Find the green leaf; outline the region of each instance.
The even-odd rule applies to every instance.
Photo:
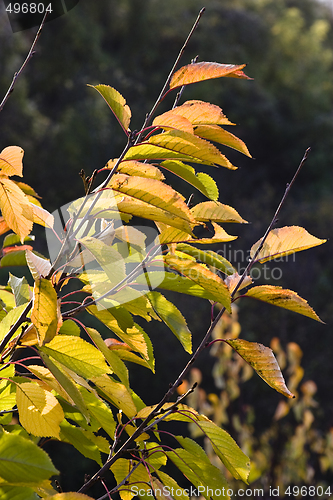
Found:
[[[71,424],[65,420],[60,424],[61,431],[60,436],[61,441],[67,442],[73,445],[82,455],[95,461],[101,466],[102,466],[101,456],[97,446],[87,436],[84,430]]]
[[[213,295],[215,301],[221,303],[230,313],[231,309],[231,299],[229,291],[227,287],[221,278],[201,264],[199,264],[192,260],[188,259],[181,259],[173,255],[169,254],[165,256],[166,264],[184,275],[194,282],[202,287]]]
[[[125,100],[121,94],[115,89],[107,85],[100,84],[95,86],[91,85],[87,85],[97,90],[102,96],[112,111],[125,132],[128,133],[131,116],[131,111]]]
[[[192,351],[192,346],[191,333],[187,326],[186,320],[181,313],[174,304],[166,299],[163,295],[158,292],[150,292],[148,296],[155,310],[164,322],[171,330],[174,334],[179,340],[183,346],[186,352],[191,353]]]
[[[229,499],[229,495],[227,495],[228,484],[226,480],[219,469],[211,464],[203,449],[199,445],[189,438],[184,438],[180,435],[175,437],[184,448],[177,448],[173,451],[167,451],[166,454],[180,470],[191,482],[207,500],[218,500],[222,498]]]
[[[207,174],[200,172],[196,174],[194,168],[180,161],[172,160],[167,161],[163,161],[160,165],[162,167],[178,176],[197,189],[208,198],[212,200],[217,200],[218,198],[219,192],[215,181]]]
[[[2,246],[4,248],[20,244],[20,240],[19,236],[14,233],[10,233],[4,238]],[[35,239],[35,237],[31,235],[24,238],[24,243],[30,241],[34,241]]]
[[[250,470],[250,464],[249,459],[242,451],[231,436],[225,431],[209,420],[205,420],[198,423],[199,428],[204,432],[209,439],[215,452],[222,461],[226,467],[235,478],[235,479],[239,479],[247,483]]]
[[[68,374],[63,372],[57,362],[53,361],[45,352],[40,352],[40,356],[43,361],[58,382],[61,386],[68,396],[73,402],[85,418],[88,423],[90,421],[89,413],[82,396],[80,392],[73,381]]]
[[[107,373],[110,373],[110,368],[106,365],[104,357],[100,351],[80,337],[58,334],[52,341],[45,346],[39,348],[40,351],[45,353],[50,356],[82,377],[89,378]]]
[[[18,485],[21,483],[40,483],[45,479],[47,479],[58,472],[53,465],[47,453],[30,440],[18,435],[7,434],[5,431],[0,434],[0,457],[1,477],[7,481]]]
[[[236,270],[227,259],[217,253],[213,251],[207,250],[201,250],[190,245],[183,243],[178,243],[177,246],[177,250],[187,254],[194,257],[205,264],[211,266],[216,269],[223,272],[225,274],[230,275],[235,274]]]
[[[60,334],[67,335],[80,336],[80,328],[73,320],[67,319],[69,320],[65,320],[60,328],[58,333]]]
[[[1,258],[0,263],[0,267],[22,266],[26,266],[27,265],[25,253],[25,250],[17,250],[19,251],[14,251],[7,254],[3,257]]]
[[[91,392],[82,387],[81,386],[80,390],[86,405],[90,413],[97,421],[100,425],[107,433],[113,440],[115,435],[116,424],[114,420],[113,415],[110,409],[104,401]]]
[[[28,302],[31,298],[30,287],[25,277],[19,278],[9,273],[9,278],[8,283],[14,293],[16,306],[19,306]]]
[[[118,377],[122,383],[129,387],[129,383],[128,372],[126,366],[119,357],[108,348],[98,331],[92,328],[87,327],[87,331],[92,340],[96,346],[102,353],[104,357],[110,366],[112,370]]]
[[[184,500],[188,500],[189,498],[188,494],[187,494],[186,490],[185,490],[179,486],[175,480],[164,472],[160,471],[159,469],[156,473],[163,484],[168,488],[170,492],[175,491],[177,491],[177,499]]]
[[[0,340],[2,340],[6,335],[10,329],[12,325],[14,325],[16,322],[21,316],[23,312],[26,308],[28,304],[23,304],[21,305],[16,307],[10,310],[8,314],[4,317],[0,323]]]
[[[279,286],[263,285],[262,286],[252,287],[245,295],[246,297],[250,297],[279,307],[287,309],[311,318],[319,322],[323,323],[323,322],[309,305],[307,301],[299,296],[297,293],[291,290],[285,289]]]
[[[165,271],[163,281],[159,284],[158,288],[177,292],[197,297],[215,301],[215,295],[211,293],[198,284],[194,283],[193,281],[186,277],[180,276],[177,274]]]
[[[261,344],[240,339],[226,339],[225,342],[229,344],[245,361],[249,363],[256,372],[268,385],[289,398],[295,397],[287,388],[279,366],[271,349]]]
[[[130,419],[137,413],[137,409],[135,405],[131,394],[126,387],[126,386],[114,380],[107,375],[98,377],[92,377],[91,381],[92,380],[99,390],[101,390],[103,397],[113,404],[118,408],[124,412]]]
[[[22,487],[18,486],[6,485],[2,484],[0,487],[0,496],[1,500],[39,500],[40,498],[34,491],[32,488],[22,486]]]

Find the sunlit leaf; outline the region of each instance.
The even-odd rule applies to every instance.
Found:
[[[24,486],[16,486],[9,484],[0,484],[0,496],[1,500],[39,500],[33,488]]]
[[[117,172],[124,174],[131,175],[160,180],[162,180],[165,178],[162,172],[155,166],[150,164],[137,161],[133,160],[127,161],[122,161],[118,167]],[[117,160],[118,159],[110,160],[106,164],[105,168],[111,170],[114,166]]]
[[[102,96],[112,111],[125,132],[128,132],[131,116],[131,111],[124,98],[116,89],[107,85],[100,84],[95,86],[89,85],[97,90]]]
[[[183,243],[179,243],[177,246],[177,250],[192,256],[207,265],[211,266],[216,269],[228,275],[233,275],[236,271],[235,269],[228,260],[218,253],[210,250],[201,250],[190,245]]]
[[[40,348],[40,350],[83,377],[89,378],[111,372],[110,369],[105,362],[103,354],[97,349],[86,341],[79,337],[67,335],[58,335],[52,339],[52,341]]]
[[[199,427],[209,439],[212,446],[215,452],[222,461],[231,474],[237,479],[247,482],[250,470],[250,463],[249,458],[245,455],[231,436],[224,430],[211,421],[205,420],[198,424]]]
[[[93,498],[84,494],[73,492],[69,492],[65,493],[58,493],[58,494],[46,497],[45,498],[44,500],[94,500]]]
[[[145,202],[149,204],[167,211],[184,219],[187,221],[194,222],[194,219],[182,196],[169,186],[155,179],[150,179],[134,176],[129,176],[122,174],[116,174],[111,181],[110,186],[114,190]]]
[[[151,490],[150,479],[148,472],[143,464],[140,464],[133,472],[130,476],[129,481],[133,484],[138,483],[138,489],[146,490]],[[133,467],[132,461],[124,458],[119,458],[110,468],[111,471],[114,475],[118,485],[130,472]],[[136,494],[126,485],[124,485],[119,489],[119,493],[122,500],[131,500]]]
[[[161,318],[176,336],[179,340],[183,346],[186,352],[191,353],[192,349],[191,333],[187,326],[186,320],[181,313],[173,303],[167,300],[164,296],[159,293],[154,291],[155,292],[149,292],[148,296],[153,305],[155,310]]]
[[[243,141],[234,135],[218,126],[219,125],[198,125],[200,126],[195,126],[194,133],[199,136],[207,140],[213,141],[227,146],[241,152],[249,157],[251,157],[247,147]]]
[[[262,286],[252,287],[246,294],[246,296],[254,298],[295,312],[311,318],[315,320],[323,323],[316,313],[309,305],[306,300],[302,298],[295,292],[291,290],[285,289],[279,286],[263,285]]]
[[[96,395],[89,391],[81,387],[81,393],[88,409],[90,413],[97,421],[100,425],[113,440],[115,435],[116,424],[114,420],[113,415],[110,409],[104,401]]]
[[[199,63],[194,63],[184,66],[174,73],[170,82],[170,89],[176,88],[180,86],[186,85],[205,80],[222,77],[232,77],[236,78],[251,79],[246,75],[244,74],[242,70],[246,65],[244,64],[240,65],[226,64],[222,64],[214,62],[201,62]]]
[[[274,229],[270,231],[262,249],[260,251],[255,260],[261,263],[288,255],[320,245],[326,242],[326,240],[316,238],[307,232],[304,228],[297,226],[287,226],[280,228]],[[250,252],[251,258],[254,258],[255,253],[261,243],[262,239],[261,239],[253,245]]]
[[[0,235],[4,234],[5,233],[10,230],[10,228],[4,218],[5,217],[0,216]]]
[[[54,219],[53,215],[48,212],[48,211],[37,205],[33,203],[29,203],[32,209],[33,215],[33,222],[48,228],[53,228],[54,223]]]
[[[192,125],[208,124],[235,125],[227,119],[222,110],[219,106],[202,101],[198,100],[190,100],[179,106],[173,109],[170,113],[184,117],[192,123]]]
[[[288,389],[285,384],[285,382],[278,364],[272,350],[269,348],[261,344],[240,339],[228,339],[224,341],[229,344],[246,362],[248,362],[257,373],[268,385],[289,398],[293,398],[294,396]]]
[[[8,312],[5,317],[1,320],[0,325],[0,340],[4,338],[9,331],[12,325],[14,325],[18,319],[19,319],[26,308],[28,304],[23,304],[15,307]]]
[[[213,166],[222,166],[234,170],[237,168],[211,143],[192,134],[183,131],[174,130],[151,136],[148,143],[157,145],[172,151],[186,155],[193,159],[189,161],[202,163]]]
[[[42,258],[38,256],[29,250],[26,250],[25,253],[27,263],[33,278],[36,281],[41,278],[47,277],[52,267],[50,261]]]
[[[180,115],[175,113],[173,109],[158,116],[153,120],[152,124],[166,129],[172,128],[185,131],[193,134],[193,126],[191,122],[186,118]]]
[[[164,257],[167,265],[176,270],[187,277],[195,283],[201,286],[211,294],[214,296],[215,300],[223,305],[230,313],[231,309],[231,300],[229,290],[221,278],[206,268],[206,267],[191,260],[181,259],[175,256],[169,254]]]
[[[25,194],[23,192],[13,181],[2,175],[0,175],[0,207],[3,216],[7,224],[15,233],[19,235],[22,243],[23,243],[24,239],[31,231],[33,224],[33,213],[31,205]]]
[[[175,150],[168,149],[159,145],[152,144],[151,142],[145,142],[140,144],[133,146],[129,149],[124,158],[126,161],[131,160],[160,160],[173,159],[187,161],[204,164],[204,161],[189,155],[184,152],[179,152]]]
[[[173,451],[166,451],[167,455],[193,485],[201,491],[203,496],[208,500],[218,500],[222,498],[229,499],[229,495],[227,494],[228,484],[221,471],[216,467],[211,464],[203,449],[194,441],[189,438],[184,438],[180,435],[175,437],[184,448],[177,448]]]
[[[93,377],[91,379],[97,387],[102,390],[103,396],[104,397],[118,408],[122,410],[130,419],[136,414],[137,410],[132,397],[125,385],[112,379],[107,375],[103,375],[105,376]]]
[[[202,172],[195,173],[194,168],[179,161],[174,160],[170,161],[165,161],[161,163],[161,167],[162,167],[178,176],[197,189],[202,193],[208,198],[212,200],[217,200],[219,193],[216,183],[209,175]]]
[[[238,213],[234,208],[216,201],[206,201],[208,202],[203,202],[196,205],[191,209],[192,213],[197,220],[202,221],[213,221],[223,223],[227,222],[246,223],[246,222]]]
[[[10,483],[18,484],[23,483],[42,483],[44,479],[47,479],[53,475],[59,473],[53,465],[47,453],[38,446],[32,441],[16,434],[2,432],[0,435],[0,449],[1,477]]]
[[[17,146],[8,146],[1,151],[0,156],[0,165],[1,173],[10,176],[14,175],[22,177],[24,175],[22,174],[23,166],[22,161],[24,153],[23,149]]]
[[[187,491],[179,486],[173,478],[168,475],[164,472],[163,472],[159,470],[155,472],[159,477],[163,484],[167,487],[168,487],[169,491],[177,491],[177,498],[180,500],[187,500],[189,499]]]
[[[50,436],[59,438],[59,423],[64,419],[64,414],[61,406],[53,394],[34,383],[27,382],[22,383],[17,386],[16,400],[21,424],[27,431],[27,432],[40,437],[48,437]]]
[[[31,320],[37,330],[39,345],[41,346],[51,341],[57,333],[62,323],[62,319],[60,311],[60,306],[57,299],[57,294],[52,284],[48,279],[40,278],[35,282],[34,286],[33,307],[31,316]]]
[[[229,289],[231,294],[234,291],[239,282],[241,278],[241,274],[240,276],[237,271],[231,275],[225,278],[224,282],[225,282]],[[246,276],[241,283],[238,289],[236,290],[240,290],[248,286],[253,282],[251,277],[250,276]]]

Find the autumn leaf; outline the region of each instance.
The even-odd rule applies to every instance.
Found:
[[[256,372],[268,385],[289,398],[293,398],[294,396],[287,388],[279,366],[271,349],[261,344],[240,339],[228,339],[223,340],[232,347],[245,361],[249,363]]]
[[[128,133],[131,116],[131,111],[124,98],[116,89],[107,85],[100,84],[95,86],[91,85],[87,85],[97,90],[102,96],[112,111],[125,132]]]
[[[48,279],[40,278],[35,283],[34,288],[33,307],[31,316],[31,320],[37,330],[39,345],[41,346],[46,344],[52,340],[57,333],[62,323],[62,320],[56,292],[52,284]]]
[[[191,211],[195,218],[200,221],[213,221],[222,223],[225,222],[247,223],[238,213],[234,208],[216,201],[209,201],[207,202],[203,202],[196,205],[191,209]]]
[[[10,146],[3,149],[0,154],[0,168],[2,171],[1,173],[9,176],[16,175],[21,177],[24,175],[22,174],[23,166],[22,161],[24,153],[23,149],[17,146]]]
[[[241,152],[251,158],[250,154],[247,147],[243,141],[234,135],[218,126],[219,125],[200,125],[195,127],[194,131],[195,135],[197,135],[207,140],[213,141],[227,146]]]
[[[297,226],[285,226],[287,227],[278,228],[270,231],[263,247],[255,258],[255,262],[263,263],[277,258],[285,256],[320,245],[326,242],[328,240],[319,239],[308,233],[304,228]],[[255,254],[261,243],[262,239],[261,239],[253,245],[250,252],[250,255],[253,260]]]
[[[15,233],[19,235],[22,243],[23,243],[25,237],[31,232],[33,224],[33,213],[31,205],[25,194],[23,192],[16,184],[5,176],[0,175],[0,207],[3,216],[7,224]]]
[[[295,292],[291,290],[285,289],[279,286],[263,285],[262,286],[252,287],[245,295],[245,296],[254,298],[295,312],[311,318],[319,322],[323,323],[323,322],[309,305],[306,300],[302,298]]]
[[[149,178],[160,180],[164,180],[165,178],[162,172],[155,166],[148,163],[145,163],[134,160],[129,160],[127,161],[122,161],[118,167],[117,170],[118,173],[127,174],[127,175],[144,177]],[[108,161],[104,169],[111,170],[116,163],[117,159],[113,159]]]
[[[193,126],[191,122],[186,118],[174,112],[174,110],[171,110],[158,116],[153,120],[152,125],[158,126],[158,127],[167,129],[171,128],[181,130],[193,134]]]
[[[192,63],[181,68],[175,73],[173,75],[170,82],[170,89],[206,80],[223,77],[230,77],[246,79],[250,79],[242,70],[246,65],[244,64],[240,65],[226,64],[222,64],[214,62],[201,62],[199,63]]]
[[[170,111],[169,110],[169,115],[177,115],[181,116],[189,121],[193,126],[204,125],[235,125],[234,123],[230,122],[223,112],[219,106],[199,100],[189,100],[180,106],[176,107]]]

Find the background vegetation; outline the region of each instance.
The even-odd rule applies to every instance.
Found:
[[[197,98],[216,103],[239,125],[237,133],[247,144],[254,159],[237,158],[237,165],[243,166],[236,173],[225,174],[222,186],[217,172],[214,176],[219,186],[222,202],[234,206],[247,220],[256,222],[252,226],[238,227],[235,233],[242,236],[232,248],[247,250],[268,224],[277,202],[307,147],[312,146],[311,155],[283,211],[279,225],[294,224],[305,226],[309,232],[321,238],[329,237],[332,231],[332,211],[333,56],[332,13],[322,4],[314,0],[208,0],[205,4],[207,9],[196,34],[191,41],[187,56],[226,63],[247,63],[247,73],[255,79],[251,82],[235,81],[207,82],[186,90],[185,99]],[[156,0],[100,0],[96,2],[82,0],[68,14],[46,25],[39,41],[36,54],[25,70],[1,116],[0,142],[2,148],[10,144],[19,144],[25,151],[25,181],[33,186],[47,201],[46,209],[52,211],[84,194],[78,173],[82,168],[89,174],[112,157],[118,156],[124,145],[122,132],[105,105],[86,84],[106,83],[116,87],[126,98],[134,114],[133,127],[140,127],[167,75],[189,29],[202,5],[202,1],[190,0],[161,2]],[[333,403],[330,397],[333,391],[331,326],[333,309],[332,294],[332,241],[314,251],[296,256],[297,265],[281,262],[282,279],[270,283],[299,290],[326,323],[325,327],[279,309],[248,303],[242,304],[239,315],[244,338],[269,344],[272,338],[279,337],[284,351],[291,340],[303,351],[304,381],[313,379],[318,389],[315,398],[319,405],[315,410],[315,423],[323,438],[333,425]],[[0,18],[0,95],[4,94],[14,73],[29,49],[35,30],[12,34],[6,16],[3,12]],[[174,340],[164,336],[162,330],[155,334],[155,348],[158,377],[153,381],[143,369],[132,383],[147,386],[146,403],[154,402],[161,394],[161,384],[178,371],[181,361],[174,356]],[[258,434],[268,428],[281,397],[256,378],[241,387],[242,398],[236,406],[229,408],[230,414],[250,404],[254,407],[254,426]],[[207,321],[209,309],[200,303],[194,310],[192,299],[182,299],[180,306],[196,339]],[[203,388],[207,393],[218,392],[211,374],[212,360],[207,353],[197,366],[208,381]],[[288,414],[278,425],[295,426],[294,416]],[[230,431],[236,433],[235,422],[229,420]]]

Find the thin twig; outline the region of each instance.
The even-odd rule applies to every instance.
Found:
[[[50,12],[45,12],[45,14],[38,30],[35,37],[27,56],[19,70],[14,74],[12,81],[0,105],[0,112],[1,112],[3,108],[11,93],[13,92],[16,81],[28,63],[35,53],[34,49],[38,40],[42,30],[45,23],[46,18],[49,13]]]
[[[192,36],[199,23],[201,18],[205,11],[205,8],[202,8],[199,13],[197,18],[190,31],[185,41],[183,46],[180,51],[170,72],[160,93],[157,99],[150,112],[146,116],[144,123],[138,136],[136,141],[136,145],[141,140],[142,136],[142,132],[147,126],[151,118],[154,114],[158,106],[162,101],[166,94],[167,88],[171,80],[173,74]]]

